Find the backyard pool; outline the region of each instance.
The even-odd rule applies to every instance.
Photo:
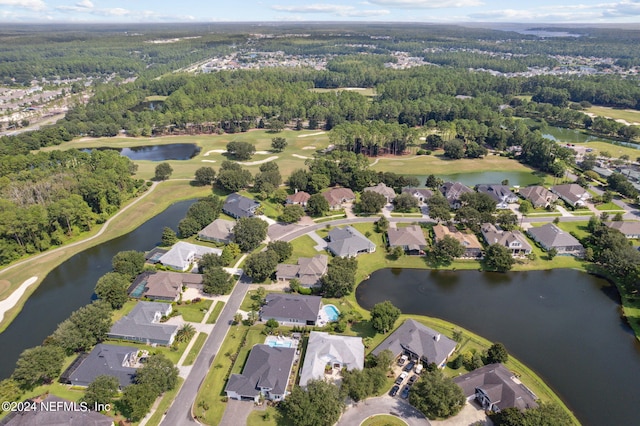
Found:
[[[338,320],[340,312],[334,305],[326,305],[322,308],[328,320],[328,322],[334,322]]]
[[[285,337],[274,336],[270,336],[266,338],[264,343],[271,347],[286,348],[297,348],[297,342],[289,338]]]

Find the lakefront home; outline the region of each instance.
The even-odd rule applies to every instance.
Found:
[[[364,253],[373,253],[376,249],[376,245],[356,229],[350,225],[343,228],[336,227],[330,230],[327,237],[329,241],[326,248],[334,255],[338,257],[355,257],[359,254]]]
[[[518,199],[517,195],[511,191],[508,185],[494,184],[481,184],[476,186],[476,190],[480,193],[488,194],[496,203],[496,209],[508,209],[510,203],[516,203]]]
[[[447,200],[451,208],[456,209],[460,208],[461,206],[460,196],[466,193],[473,193],[474,191],[470,188],[459,182],[446,182],[440,187],[440,191]]]
[[[548,251],[553,248],[557,249],[558,254],[582,255],[584,248],[580,242],[568,232],[562,230],[553,224],[546,224],[539,227],[533,227],[527,230],[527,232],[533,240],[539,243],[544,250]]]
[[[436,243],[441,240],[446,236],[449,236],[457,240],[461,243],[465,250],[463,257],[474,258],[481,257],[482,253],[482,246],[475,235],[470,233],[465,233],[458,230],[453,226],[447,226],[439,223],[433,226],[434,238],[434,242]]]
[[[581,207],[585,206],[587,199],[588,201],[591,197],[587,190],[577,184],[573,183],[569,184],[558,185],[551,187],[551,191],[559,196],[563,200],[568,204],[573,207]]]
[[[234,239],[233,229],[235,226],[235,221],[231,221],[218,218],[201,230],[198,234],[198,239],[204,241],[224,243],[226,244],[232,242]]]
[[[519,191],[520,196],[531,202],[532,206],[537,209],[540,208],[546,208],[556,201],[558,200],[558,196],[550,191],[546,188],[538,185],[521,188]]]
[[[389,227],[387,232],[389,247],[393,248],[396,247],[400,247],[404,249],[406,253],[416,255],[423,254],[427,244],[424,233],[421,227],[417,225],[412,225],[410,226],[398,228],[394,227]]]
[[[222,210],[224,213],[236,219],[247,217],[253,217],[256,211],[260,206],[260,204],[254,200],[236,193],[231,193],[226,199],[223,205]]]
[[[377,193],[384,196],[387,203],[391,203],[396,197],[396,194],[393,188],[388,187],[387,185],[381,182],[375,186],[371,187],[367,187],[363,189],[363,193],[368,191]]]
[[[187,271],[193,263],[197,262],[205,254],[214,254],[220,257],[222,250],[217,248],[213,248],[181,241],[179,241],[166,253],[159,258],[159,263],[170,268],[181,271]]]
[[[168,317],[172,311],[172,305],[167,303],[148,302],[140,301],[136,305],[131,312],[112,325],[110,332],[106,333],[108,338],[126,340],[144,343],[149,345],[156,344],[168,346],[172,344],[176,336],[178,329],[177,325],[164,324],[160,322],[163,317]]]
[[[532,248],[525,237],[519,230],[506,231],[499,229],[494,225],[490,223],[484,223],[481,228],[482,234],[487,244],[498,244],[507,248],[513,257],[525,256],[532,252]]]
[[[139,356],[139,349],[131,346],[123,346],[101,343],[96,345],[90,353],[86,353],[79,355],[73,363],[61,376],[61,382],[76,386],[86,387],[100,375],[107,375],[115,377],[118,381],[120,390],[134,383],[137,369],[142,366]]]

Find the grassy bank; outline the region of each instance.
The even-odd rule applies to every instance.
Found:
[[[19,286],[26,280],[33,276],[39,277],[37,282],[28,288],[24,295],[13,308],[7,311],[0,325],[0,332],[4,331],[21,310],[26,301],[50,271],[74,255],[87,249],[132,231],[151,218],[162,212],[170,205],[176,202],[208,195],[212,191],[207,187],[195,187],[190,185],[188,181],[174,180],[160,183],[157,187],[142,200],[136,203],[137,199],[131,200],[128,204],[137,203],[125,213],[112,220],[103,234],[96,238],[83,242],[72,247],[64,246],[54,251],[45,252],[36,260],[22,259],[28,267],[15,267],[9,270],[0,271],[0,281],[7,281],[9,285],[0,296],[6,298]],[[83,235],[84,239],[96,235],[101,227],[106,225],[97,226],[90,232]]]

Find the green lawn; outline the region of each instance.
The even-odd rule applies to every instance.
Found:
[[[612,202],[607,203],[599,204],[595,205],[596,209],[602,211],[624,211],[618,205]]]
[[[183,383],[184,379],[178,376],[178,382],[175,388],[171,390],[164,393],[161,400],[158,405],[154,413],[151,417],[147,422],[146,425],[155,426],[159,425],[161,421],[163,416],[170,406],[178,392]]]
[[[451,160],[439,155],[424,155],[418,156],[409,155],[400,157],[380,157],[376,159],[369,159],[372,163],[378,161],[372,167],[374,171],[393,172],[403,175],[419,175],[419,176],[431,174],[444,175],[452,174],[453,170],[457,174],[464,173],[498,171],[531,173],[535,171],[515,160],[495,155],[490,156],[480,159],[467,159]]]
[[[597,106],[593,106],[589,108],[588,107],[587,112],[600,116],[613,119],[615,120],[620,119],[625,120],[630,123],[640,123],[640,111],[627,109],[620,109],[607,107]]]
[[[582,146],[593,149],[593,154],[598,155],[603,152],[609,152],[613,158],[618,158],[624,155],[628,155],[630,159],[635,160],[640,154],[640,150],[633,148],[615,144],[603,141],[593,141],[585,143],[576,143],[575,146]]]
[[[195,303],[184,303],[180,305],[175,305],[173,309],[181,314],[184,321],[200,323],[203,320],[206,313],[209,309],[213,301],[208,299],[203,299],[199,302]]]
[[[281,413],[274,407],[267,407],[263,410],[254,409],[249,415],[247,422],[247,426],[295,426],[287,419],[282,417]]]
[[[206,333],[202,332],[198,333],[195,341],[192,347],[187,355],[182,365],[186,366],[193,365],[208,336]]]
[[[125,303],[121,309],[115,310],[112,313],[112,319],[113,323],[114,323],[120,319],[125,316],[135,307],[138,302],[138,299],[132,300],[131,299],[126,302]]]
[[[232,368],[231,374],[240,374],[243,369],[250,352],[253,346],[264,342],[266,336],[261,333],[262,329],[262,325],[259,329],[251,329],[247,331],[246,338],[244,344],[240,350]]]
[[[177,364],[188,344],[188,342],[179,343],[176,351],[171,347],[159,346],[153,347],[139,343],[129,341],[108,339],[104,343],[121,346],[131,346],[137,348],[140,350],[147,350],[149,354],[153,354],[162,353],[170,360],[175,364]]]
[[[216,301],[216,303],[210,315],[207,320],[207,324],[215,324],[223,308],[224,308],[225,302],[221,301]]]
[[[318,254],[322,254],[324,252],[317,252],[314,247],[318,244],[311,237],[307,235],[302,236],[297,238],[291,242],[293,247],[293,253],[291,257],[285,263],[295,264],[300,257],[307,257],[307,258],[315,256]]]
[[[372,417],[368,418],[363,422],[362,422],[360,426],[405,426],[408,424],[396,416],[386,415],[376,415]]]
[[[563,230],[570,233],[575,234],[578,239],[582,239],[590,235],[590,234],[587,228],[588,224],[588,220],[584,222],[560,222],[557,226]]]

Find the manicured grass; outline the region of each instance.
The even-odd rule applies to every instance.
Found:
[[[624,211],[618,205],[612,202],[607,203],[599,204],[595,205],[596,209],[602,211]]]
[[[333,89],[317,88],[309,89],[310,91],[320,93],[332,92],[349,91],[355,92],[360,94],[364,96],[371,97],[376,96],[375,88],[369,88],[352,87],[348,88],[339,88]]]
[[[636,123],[640,123],[640,111],[627,109],[619,109],[607,107],[597,106],[592,106],[585,111],[600,116],[607,118],[610,118],[615,120],[620,119],[624,120],[631,124]]]
[[[225,302],[221,301],[216,301],[216,303],[210,315],[207,320],[206,324],[215,324],[223,308],[224,308]]]
[[[280,412],[274,407],[267,407],[263,410],[254,409],[249,415],[247,419],[247,426],[295,426],[291,421],[283,417]]]
[[[463,173],[497,171],[502,171],[530,173],[534,172],[534,170],[523,165],[515,160],[495,155],[480,159],[467,159],[451,160],[439,155],[425,155],[421,156],[381,157],[374,159],[370,159],[371,162],[378,161],[372,168],[377,171],[390,172],[394,172],[403,175],[419,175],[437,174],[445,175],[454,173]]]
[[[324,252],[316,251],[314,247],[318,244],[309,235],[304,235],[297,238],[291,242],[293,249],[293,255],[285,262],[288,263],[295,264],[300,257],[311,257],[315,256],[319,254],[323,254]]]
[[[586,237],[590,235],[590,234],[587,228],[589,222],[560,222],[557,226],[563,230],[570,233],[575,234],[576,238],[581,239]]]
[[[112,313],[112,322],[114,323],[120,319],[125,316],[137,305],[138,301],[137,299],[133,300],[129,300],[125,303],[121,309],[115,310]]]
[[[174,310],[176,310],[181,314],[184,321],[200,323],[203,320],[206,313],[209,309],[213,302],[212,300],[208,299],[202,299],[200,302],[188,304],[184,303],[180,305],[174,305]]]
[[[570,212],[573,216],[593,216],[594,214],[592,211],[588,210],[578,210]]]
[[[126,346],[131,346],[136,348],[139,350],[147,350],[150,355],[162,353],[167,358],[175,364],[177,364],[182,355],[186,348],[189,342],[184,342],[178,343],[177,350],[172,349],[172,347],[158,346],[154,347],[135,342],[128,341],[122,340],[117,340],[109,339],[104,342],[111,345]]]
[[[184,381],[184,379],[178,376],[178,382],[174,389],[171,390],[164,393],[161,400],[158,405],[154,413],[147,422],[146,425],[153,426],[159,425],[165,412],[168,410]]]
[[[585,143],[576,143],[576,146],[582,146],[593,149],[593,154],[598,155],[603,152],[609,152],[613,158],[618,158],[624,155],[628,155],[630,159],[635,160],[640,154],[640,150],[630,147],[619,145],[614,144],[609,142],[601,141],[593,141]]]
[[[187,355],[182,365],[186,366],[193,365],[208,336],[206,333],[202,332],[198,333],[195,341],[192,347]]]
[[[392,211],[391,216],[394,217],[410,217],[421,218],[423,214],[419,213],[393,213]]]
[[[251,329],[247,331],[245,342],[240,350],[232,368],[231,374],[240,374],[243,369],[250,352],[253,346],[264,342],[266,336],[261,333],[262,327],[259,329]]]
[[[362,421],[361,426],[405,426],[408,424],[396,416],[388,415],[377,415],[367,418],[363,423]]]

